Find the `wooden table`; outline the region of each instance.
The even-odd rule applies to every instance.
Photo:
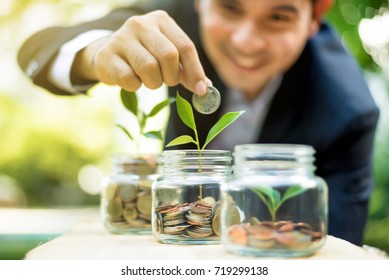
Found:
[[[84,219],[76,223],[71,231],[37,247],[27,253],[24,259],[31,260],[99,260],[103,259],[126,260],[171,260],[175,259],[186,260],[242,260],[253,259],[253,257],[240,256],[227,252],[225,248],[221,245],[177,245],[163,244],[159,242],[151,235],[122,235],[112,234],[107,231],[100,220],[92,218],[90,219]],[[381,251],[370,248],[364,248],[356,246],[348,242],[332,236],[328,236],[325,245],[314,255],[305,259],[322,260],[389,260],[388,256]]]
[[[99,218],[99,209],[95,207],[88,207],[86,208],[58,209],[28,209],[6,208],[0,208],[0,260],[5,260],[22,259],[28,251],[41,244],[62,235],[72,229],[75,223],[81,219]]]

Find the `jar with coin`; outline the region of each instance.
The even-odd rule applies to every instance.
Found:
[[[111,174],[104,183],[101,196],[101,210],[105,227],[112,233],[118,233],[151,234],[151,186],[153,182],[159,175],[159,165],[160,155],[148,155],[134,156],[126,154],[114,154],[112,162],[112,170]]]
[[[222,228],[222,242],[229,251],[243,255],[267,257],[296,257],[312,255],[324,245],[327,231],[327,191],[327,186],[324,180],[315,175],[314,156],[314,150],[311,146],[282,144],[250,144],[235,146],[234,157],[233,176],[222,188],[221,224]]]
[[[231,155],[230,151],[218,150],[168,150],[163,153],[163,162],[162,175],[153,183],[152,190],[152,228],[153,234],[161,243],[180,244],[215,244],[220,243],[220,185],[225,182],[231,171]]]

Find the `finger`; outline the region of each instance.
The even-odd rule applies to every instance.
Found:
[[[128,91],[135,91],[139,89],[142,84],[141,80],[139,78],[133,70],[123,58],[119,56],[115,55],[109,57],[109,63],[104,63],[103,61],[96,59],[95,64],[96,72],[100,81],[110,85],[117,85],[123,88]]]
[[[163,76],[161,70],[160,64],[156,58],[138,41],[132,43],[130,50],[122,54],[128,62],[132,69],[142,82],[147,87],[151,89],[156,89],[163,85]]]
[[[180,68],[179,53],[177,49],[171,41],[167,39],[165,35],[156,30],[149,32],[141,38],[141,42],[146,49],[151,53],[158,62],[161,71],[163,82],[169,86],[173,86],[177,85],[180,81]]]
[[[176,25],[176,22],[172,23],[172,19],[168,20],[170,21],[166,21],[161,24],[161,32],[174,44],[178,51],[181,65],[181,83],[190,90],[200,95],[205,94],[206,90],[207,80],[203,68],[199,59],[197,51],[194,44],[181,28],[177,27],[178,28],[171,28],[172,24]]]

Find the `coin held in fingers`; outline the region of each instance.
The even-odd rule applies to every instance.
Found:
[[[201,96],[194,94],[192,96],[192,102],[193,106],[199,113],[206,114],[211,114],[215,112],[219,107],[220,106],[221,98],[219,91],[214,87],[213,86],[209,86],[208,85],[206,94]]]

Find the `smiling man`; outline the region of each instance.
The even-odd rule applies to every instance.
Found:
[[[166,83],[172,96],[178,91],[187,99],[193,94],[204,94],[207,84],[211,82],[222,92],[222,104],[218,111],[211,115],[196,114],[200,142],[204,142],[206,134],[222,113],[229,111],[246,110],[245,114],[226,130],[217,136],[208,148],[232,150],[235,145],[246,143],[291,143],[311,145],[316,149],[316,174],[324,178],[329,186],[329,233],[358,245],[363,244],[363,232],[367,218],[369,198],[373,187],[372,169],[373,141],[379,113],[358,66],[342,45],[336,33],[321,19],[332,4],[332,0],[142,0],[129,7],[115,10],[103,18],[71,27],[54,27],[43,30],[29,38],[20,49],[18,60],[21,67],[34,83],[56,94],[71,95],[83,93],[95,83],[100,82],[119,86],[130,91],[136,91],[142,84],[154,90]],[[192,133],[180,120],[173,105],[165,139],[169,141],[179,135]],[[193,148],[185,145],[179,148]]]
[[[253,100],[275,76],[285,72],[294,64],[301,53],[309,37],[315,34],[319,27],[321,17],[317,18],[313,17],[311,1],[261,1],[253,0],[247,1],[231,0],[218,0],[216,1],[199,1],[196,6],[200,16],[200,26],[201,38],[206,52],[218,73],[228,86],[241,90],[247,100]]]

